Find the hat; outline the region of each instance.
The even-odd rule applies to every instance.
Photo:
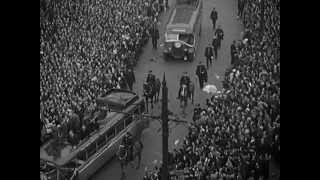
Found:
[[[186,70],[185,72],[184,70],[183,74],[187,74]]]

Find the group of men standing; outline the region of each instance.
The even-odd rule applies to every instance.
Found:
[[[211,43],[205,48],[206,66],[200,61],[196,69],[196,74],[198,78],[199,82],[199,85],[201,89],[204,87],[204,83],[207,83],[208,79],[208,75],[207,71],[212,64],[214,58],[216,61],[218,56],[217,52],[221,47],[221,41],[222,41],[224,37],[224,33],[220,25],[216,28],[216,22],[218,18],[218,14],[214,7],[210,15],[210,18],[212,21],[214,33],[213,39]],[[184,83],[189,84],[190,78],[185,76],[188,74],[184,74],[180,80],[180,87],[182,83]]]
[[[204,85],[204,83],[207,83],[208,81],[208,77],[207,70],[205,66],[205,64],[204,66],[200,60],[199,63],[196,68],[196,76],[198,77],[199,83],[200,88],[202,89]],[[186,85],[188,90],[190,89],[191,80],[187,72],[184,72],[181,78],[180,79],[180,88],[178,94],[179,97],[181,91],[181,87],[184,83]]]
[[[203,88],[204,84],[208,81],[208,76],[207,71],[212,64],[214,59],[217,60],[218,56],[218,51],[221,47],[221,42],[224,38],[224,32],[219,24],[216,28],[216,23],[218,19],[218,13],[214,7],[210,15],[210,19],[212,20],[214,34],[212,40],[205,49],[206,66],[200,62],[199,63],[196,69],[196,74],[198,78],[199,82],[200,88]],[[151,35],[153,49],[157,50],[157,41],[159,40],[160,36],[159,31],[157,27],[157,23],[155,21],[150,30],[150,37]],[[231,45],[231,63],[233,64],[235,60],[236,49],[235,42]],[[187,78],[186,74],[183,75],[180,81],[180,86],[182,82],[183,83],[189,84],[191,78]],[[148,81],[152,81],[152,76],[148,74]],[[132,89],[132,85],[130,89],[131,91]],[[129,77],[130,80],[130,74],[128,77]],[[149,74],[151,74],[150,71]]]
[[[221,41],[223,40],[224,34],[224,33],[220,25],[216,28],[216,22],[218,18],[218,14],[214,7],[210,15],[210,17],[212,21],[214,33],[213,39],[211,43],[207,46],[205,50],[205,55],[207,64],[207,68],[208,70],[210,65],[211,67],[213,59],[217,60],[218,53],[218,49],[220,49],[221,45]]]

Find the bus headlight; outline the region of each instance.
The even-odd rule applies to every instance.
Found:
[[[175,42],[174,45],[176,48],[180,48],[182,44],[179,42]]]

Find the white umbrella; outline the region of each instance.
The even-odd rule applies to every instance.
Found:
[[[210,93],[215,94],[217,91],[217,89],[215,85],[208,85],[210,84],[206,85],[203,89],[203,91],[204,91],[210,94]]]

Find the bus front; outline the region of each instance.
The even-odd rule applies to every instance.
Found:
[[[194,47],[194,37],[193,33],[186,33],[186,31],[180,30],[176,30],[174,31],[169,31],[165,33],[165,39],[164,48],[163,52],[165,56],[169,56],[174,58],[175,59],[183,59],[186,61],[190,61],[193,59],[195,50]]]

